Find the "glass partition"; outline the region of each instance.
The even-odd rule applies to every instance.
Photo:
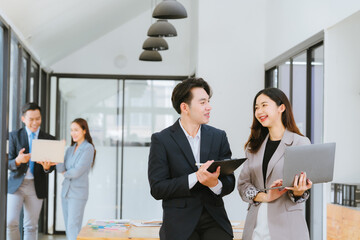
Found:
[[[3,73],[4,69],[3,70],[4,64],[4,51],[3,53],[4,47],[4,30],[2,26],[1,25],[0,23],[0,73]],[[2,91],[0,91],[0,99],[2,99]],[[0,77],[2,78],[1,75]]]
[[[8,119],[6,114],[8,106],[8,75],[8,62],[6,61],[8,56],[7,51],[9,47],[8,37],[8,29],[3,27],[1,21],[0,22],[0,80],[0,110],[1,114],[0,123],[0,154],[1,158],[0,167],[0,211],[2,216],[0,219],[0,239],[6,239],[6,217],[5,219],[6,214],[7,180],[6,182],[7,176],[7,140],[8,136],[7,132],[8,125],[7,123]]]
[[[10,52],[11,50],[10,65],[10,84],[9,89],[10,87],[9,96],[9,131],[12,131],[20,127],[20,110],[18,106],[19,96],[18,92],[19,88],[18,68],[19,66],[18,62],[19,58],[19,49],[17,43],[15,39],[11,39],[11,47]]]
[[[290,101],[291,101],[291,90],[290,71],[290,65],[291,67],[290,60],[284,63],[279,65],[279,88],[286,94]]]
[[[267,69],[266,74],[271,74],[273,68],[279,68],[279,88],[284,91],[289,98],[292,104],[295,120],[300,131],[310,139],[312,143],[323,143],[323,126],[324,76],[324,44],[322,38],[311,44],[307,43],[307,47],[301,46],[298,51],[292,49],[286,57],[284,55],[280,56],[278,62]],[[323,231],[325,224],[322,218],[323,214],[326,210],[324,207],[324,189],[323,184],[316,184],[311,188],[310,198],[306,203],[306,220],[310,229],[311,239],[320,239],[323,235]],[[265,78],[265,85],[269,82]],[[284,63],[284,58],[288,60]]]
[[[116,218],[117,200],[116,196],[118,184],[117,175],[118,161],[117,148],[119,139],[121,139],[121,113],[121,99],[117,96],[122,94],[122,85],[118,80],[88,79],[77,79],[65,78],[59,80],[60,117],[60,124],[59,128],[60,132],[60,139],[65,139],[68,147],[71,143],[70,128],[71,122],[76,118],[83,118],[87,120],[92,138],[97,152],[94,166],[89,175],[90,186],[89,197],[84,215],[84,223],[91,218]],[[61,185],[63,178],[61,174],[57,174],[57,183],[56,230],[65,230],[61,205]]]
[[[151,197],[147,175],[147,166],[151,134],[172,125],[179,116],[172,107],[171,100],[171,94],[174,87],[178,82],[173,80],[128,80],[106,79],[85,79],[59,78],[58,100],[60,104],[59,123],[60,139],[66,139],[68,147],[70,143],[70,122],[76,118],[81,117],[87,119],[97,152],[95,164],[89,175],[90,185],[89,199],[85,211],[83,225],[90,219],[111,219],[116,218],[139,219],[146,219],[161,218],[162,213],[161,206],[161,201],[157,201]],[[61,206],[61,184],[63,179],[61,174],[57,174],[56,227],[55,231],[65,231]]]
[[[306,56],[306,52],[304,52],[299,55],[293,58],[292,85],[292,104],[295,120],[297,125],[299,129],[302,134],[306,135],[306,116],[307,110],[306,112],[307,100],[307,78],[306,76],[307,72],[306,65],[307,67]]]
[[[162,215],[161,201],[156,201],[150,194],[150,190],[147,176],[148,158],[151,134],[172,125],[179,116],[172,107],[171,100],[172,90],[178,82],[172,81],[128,80],[125,82],[124,123],[124,145],[123,166],[122,170],[123,174],[122,189],[122,217],[128,219],[150,219],[157,218],[161,219]]]
[[[30,101],[33,102],[39,103],[39,67],[37,63],[33,62],[31,63],[30,72],[30,80],[29,78],[30,84]]]
[[[313,124],[311,126],[311,135],[313,139],[313,143],[323,143],[323,120],[324,98],[323,100],[324,92],[324,46],[322,45],[312,50],[311,55],[312,53],[311,59],[312,59],[311,63],[312,83],[312,96],[319,96],[317,97],[312,97],[312,109],[311,115]]]
[[[323,129],[324,101],[324,46],[322,45],[311,50],[311,124],[310,128],[311,134],[311,139],[314,144],[323,142],[323,137],[324,133]],[[311,203],[311,209],[313,210],[313,214],[311,214],[312,219],[311,220],[313,224],[310,226],[310,230],[313,234],[313,239],[320,239],[322,236],[322,226],[321,221],[319,221],[326,211],[325,209],[326,205],[323,204],[323,189],[326,189],[326,184],[315,184],[311,191],[312,196]]]
[[[6,216],[6,209],[4,209],[6,202],[3,197],[7,198],[6,191],[6,179],[8,176],[7,155],[9,146],[8,145],[8,131],[12,131],[22,127],[21,116],[21,109],[25,102],[32,100],[37,102],[37,98],[39,89],[39,73],[40,66],[33,60],[33,79],[32,84],[30,87],[29,76],[29,68],[32,55],[25,51],[19,43],[16,34],[13,33],[8,25],[0,18],[0,71],[1,75],[0,80],[1,85],[0,92],[1,104],[2,122],[1,135],[2,137],[0,149],[3,164],[1,164],[1,182],[5,185],[1,187],[2,198],[1,201],[2,216]],[[45,219],[42,214],[40,217],[39,230],[44,231],[43,227]],[[22,229],[22,221],[23,215],[21,215],[19,228]],[[1,220],[2,226],[6,227],[5,218]],[[4,239],[2,234],[7,231],[0,231],[1,239]],[[32,93],[30,93],[30,88],[32,88]],[[48,95],[48,92],[44,95]]]
[[[22,55],[20,65],[20,93],[19,91],[20,106],[23,106],[26,102],[30,100],[30,97],[28,92],[27,91],[28,83],[28,64],[29,58],[25,51],[22,51]]]

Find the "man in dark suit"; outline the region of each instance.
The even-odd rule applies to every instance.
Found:
[[[158,133],[152,134],[149,158],[148,175],[152,196],[158,200],[162,199],[163,213],[163,222],[160,232],[160,240],[224,240],[233,239],[232,227],[226,213],[222,197],[232,192],[235,185],[234,175],[220,176],[220,166],[213,174],[206,170],[214,160],[226,159],[231,157],[231,151],[225,132],[221,130],[206,125],[209,121],[211,107],[209,103],[211,92],[209,85],[203,79],[190,78],[178,84],[174,89],[172,95],[173,108],[180,114],[180,118],[171,126]],[[196,166],[204,163],[200,168]]]
[[[9,145],[8,166],[10,173],[8,180],[7,229],[7,240],[20,240],[19,225],[20,212],[24,205],[24,240],[35,240],[37,237],[37,231],[38,221],[42,205],[43,199],[47,197],[47,173],[51,172],[54,168],[54,164],[47,161],[37,163],[30,161],[31,157],[31,148],[33,139],[55,139],[54,137],[40,130],[41,120],[41,109],[36,103],[26,103],[22,110],[22,121],[25,125],[25,127],[10,133],[9,140]]]

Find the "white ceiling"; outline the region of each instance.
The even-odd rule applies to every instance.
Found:
[[[0,7],[1,13],[6,15],[5,18],[20,36],[26,45],[32,50],[45,66],[49,66],[75,51],[85,45],[95,40],[126,23],[154,6],[156,0],[60,0],[0,0]],[[149,24],[150,20],[145,24]]]

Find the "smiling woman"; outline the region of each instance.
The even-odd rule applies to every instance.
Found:
[[[268,126],[276,127],[273,125],[280,124],[281,124],[281,120],[282,114],[285,110],[285,106],[286,105],[282,104],[279,106],[270,98],[266,95],[263,94],[259,95],[256,101],[255,108],[255,116],[260,123],[265,127],[270,127]],[[279,139],[275,139],[273,140],[277,140]]]
[[[304,202],[308,199],[309,195],[308,189],[312,188],[312,182],[306,178],[306,173],[301,173],[300,176],[295,175],[294,186],[289,188],[262,190],[265,188],[282,187],[284,155],[285,148],[292,145],[304,145],[310,143],[309,139],[303,136],[299,131],[295,123],[290,103],[285,94],[280,90],[276,88],[267,88],[258,92],[254,99],[253,106],[253,122],[249,138],[245,145],[245,153],[248,159],[245,163],[239,177],[238,184],[238,190],[241,197],[244,201],[249,203],[249,207],[244,230],[243,239],[248,240],[291,239],[309,239],[309,232],[305,221]],[[281,226],[282,230],[277,226]]]
[[[89,193],[89,172],[95,161],[96,152],[88,126],[87,121],[81,118],[76,118],[71,124],[71,145],[66,151],[63,163],[57,165],[57,170],[64,175],[64,180],[62,184],[62,206],[66,230],[66,235],[69,240],[75,240],[81,228],[82,224],[85,207]]]

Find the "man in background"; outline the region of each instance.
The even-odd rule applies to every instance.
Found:
[[[43,200],[47,195],[48,182],[47,179],[47,173],[51,172],[54,168],[54,164],[47,161],[37,163],[30,160],[31,156],[32,139],[47,139],[54,140],[54,137],[40,130],[41,120],[41,108],[35,103],[28,103],[23,106],[21,119],[25,127],[10,133],[9,142],[8,168],[10,172],[8,180],[7,211],[7,240],[20,240],[19,223],[20,215],[22,207],[24,207],[24,217],[23,221],[24,231],[24,240],[37,240],[37,234],[38,222]]]

